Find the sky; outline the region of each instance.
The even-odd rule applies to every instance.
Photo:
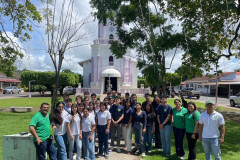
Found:
[[[24,48],[23,52],[25,57],[22,59],[18,59],[15,64],[19,71],[20,70],[25,69],[39,71],[53,71],[54,69],[52,62],[49,55],[46,51],[46,46],[45,25],[44,21],[38,25],[33,27],[34,32],[30,33],[32,38],[27,42],[23,43],[14,37],[14,41]],[[71,69],[73,72],[83,74],[83,68],[77,63],[91,58],[91,45],[94,39],[98,39],[97,38],[98,23],[96,19],[89,24],[84,27],[84,30],[86,30],[90,33],[85,40],[80,41],[80,43],[88,44],[68,51],[65,55],[65,60],[64,58],[62,69]],[[94,10],[90,7],[89,0],[77,0],[74,6],[74,15],[77,15],[81,18],[86,17]],[[224,72],[229,72],[234,70],[240,68],[239,60],[232,58],[229,60],[222,58],[220,61],[220,69]],[[171,69],[167,70],[167,72],[173,72],[180,66],[182,62],[181,58],[184,51],[178,50],[172,65]],[[166,58],[167,66],[169,66],[173,52],[169,52],[170,56]],[[35,4],[38,8],[42,8],[41,4],[37,3]],[[8,32],[8,36],[9,35],[13,37],[11,32]],[[56,8],[60,10],[60,5]],[[135,55],[134,50],[132,50],[133,55]]]

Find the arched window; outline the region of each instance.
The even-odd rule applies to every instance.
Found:
[[[113,40],[114,38],[114,37],[111,33],[109,36],[109,40]]]
[[[110,56],[109,59],[109,66],[113,66],[114,64],[113,56]]]

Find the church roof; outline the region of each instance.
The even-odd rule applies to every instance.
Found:
[[[83,64],[87,62],[91,62],[91,59],[89,59],[79,62],[78,63],[79,65],[83,67]]]

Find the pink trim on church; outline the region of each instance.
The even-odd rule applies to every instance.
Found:
[[[128,82],[131,82],[131,59],[129,59],[129,75]]]
[[[124,56],[123,61],[123,77],[122,81],[124,84],[125,80],[125,62],[126,60]]]
[[[100,80],[100,58],[101,57],[97,56],[97,82],[101,81]]]
[[[91,57],[91,82],[94,82],[94,59],[95,58]]]

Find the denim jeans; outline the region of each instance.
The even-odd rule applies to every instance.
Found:
[[[103,154],[103,151],[104,151],[105,155],[108,155],[109,154],[108,145],[108,136],[110,135],[105,133],[105,132],[107,128],[107,125],[100,125],[96,126],[98,127],[98,133],[99,149],[99,154]],[[103,146],[104,146],[104,150],[103,150]]]
[[[46,151],[49,155],[50,160],[57,160],[57,152],[52,140],[47,140],[39,144],[38,146],[37,142],[34,142],[34,146],[35,144],[37,154],[38,160],[44,160],[48,159],[46,157]]]
[[[138,149],[141,154],[143,151],[143,137],[142,133],[143,129],[143,124],[138,122],[135,122],[133,126],[133,130],[135,135],[135,142],[137,147],[137,151]]]
[[[164,129],[160,129],[160,135],[163,148],[163,152],[167,155],[169,156],[171,153],[171,125],[166,125],[165,124]]]
[[[120,142],[122,129],[121,128],[121,124],[118,124],[116,127],[112,122],[110,127],[111,133],[111,146],[114,146],[115,136],[116,131],[117,133],[117,146],[119,147],[120,146]]]
[[[71,140],[69,135],[68,134],[69,148],[69,159],[72,160],[73,160],[73,156],[74,144],[76,144],[77,154],[76,160],[80,160],[81,156],[82,142],[83,141],[79,139],[79,135],[74,135],[73,138],[75,139]]]
[[[152,129],[152,125],[146,127],[146,131],[144,135],[144,140],[143,145],[144,149],[142,150],[147,151],[151,151],[152,149],[153,135],[151,133]],[[148,147],[147,145],[148,143]]]
[[[83,132],[82,135],[82,141],[84,156],[84,160],[89,160],[89,157],[91,160],[95,160],[95,155],[93,151],[93,140],[89,140],[89,139],[91,132]]]
[[[66,145],[65,147],[64,135],[54,135],[55,140],[57,145],[57,159],[60,160],[66,160],[67,158]]]
[[[178,128],[177,128],[173,126],[173,129],[175,141],[175,147],[177,156],[180,156],[181,157],[185,155],[183,141],[185,133],[185,127],[184,129]]]
[[[205,159],[207,160],[211,160],[211,152],[212,152],[215,158],[215,160],[221,160],[221,152],[220,147],[219,138],[202,138],[202,144],[205,154]]]
[[[124,127],[122,127],[122,129],[123,137],[125,142],[125,146],[127,149],[127,151],[131,152],[132,150],[132,144],[131,129],[132,128],[131,123],[127,129],[127,125],[126,123]]]
[[[162,148],[162,145],[160,135],[160,131],[158,121],[155,121],[155,131],[154,135],[153,140],[155,143],[155,148],[160,149]]]

